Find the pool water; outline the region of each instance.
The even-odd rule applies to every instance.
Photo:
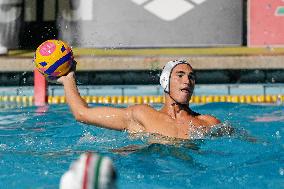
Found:
[[[210,103],[212,104],[196,105],[191,106],[195,111],[216,116],[226,124],[230,124],[237,130],[233,136],[209,137],[187,141],[181,144],[172,145],[156,144],[148,144],[147,137],[137,138],[130,137],[127,133],[98,128],[76,122],[72,116],[67,105],[50,105],[46,110],[35,107],[28,107],[9,109],[0,109],[0,189],[11,188],[58,188],[61,175],[67,170],[71,162],[77,159],[85,151],[97,152],[111,157],[113,161],[118,174],[117,186],[121,189],[128,188],[153,188],[157,189],[168,188],[174,189],[189,188],[284,188],[284,116],[283,105],[255,105],[227,103]],[[140,147],[135,151],[129,151],[117,150],[126,148],[133,145]],[[94,104],[91,106],[105,106],[101,104]],[[159,108],[159,104],[154,107]]]

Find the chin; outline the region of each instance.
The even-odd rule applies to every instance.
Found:
[[[183,100],[178,100],[178,103],[186,105],[187,104],[189,104],[189,100],[187,99],[181,99]]]

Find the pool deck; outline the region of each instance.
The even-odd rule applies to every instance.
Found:
[[[262,69],[266,70],[273,69],[284,69],[284,48],[258,48],[236,47],[225,47],[223,48],[194,48],[152,49],[84,49],[74,48],[73,50],[75,58],[78,63],[77,68],[78,71],[106,71],[110,70],[115,71],[133,70],[137,71],[142,70],[158,70],[162,68],[167,61],[175,59],[190,59],[192,62],[192,66],[197,70],[209,70],[244,69]],[[32,71],[34,67],[32,60],[34,52],[31,50],[10,50],[8,54],[0,56],[0,68],[1,72],[11,72]]]

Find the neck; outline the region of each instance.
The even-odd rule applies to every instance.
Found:
[[[179,103],[168,94],[166,94],[165,99],[165,104],[161,110],[163,112],[169,115],[174,118],[175,118],[177,114],[179,114],[183,112],[189,114],[193,114],[193,111],[189,108],[189,104],[188,103],[184,104]]]

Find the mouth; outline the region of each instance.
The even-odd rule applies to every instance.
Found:
[[[189,94],[190,93],[190,89],[188,88],[181,88],[183,89],[179,89],[184,93]]]

